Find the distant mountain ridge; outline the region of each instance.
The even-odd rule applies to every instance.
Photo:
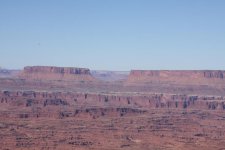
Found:
[[[0,68],[0,77],[5,77],[3,78],[11,77],[15,77],[19,74],[20,70],[12,70]]]
[[[186,85],[193,84],[206,85],[210,84],[214,85],[219,84],[225,84],[225,70],[142,70],[120,71],[94,70],[86,69],[88,68],[67,67],[45,66],[28,66],[21,70],[13,70],[0,68],[0,78],[14,78],[46,80],[61,80],[88,81],[92,81],[96,80],[108,82],[119,81],[123,81],[129,84],[152,84],[156,83],[165,84],[182,84]]]
[[[130,72],[128,71],[112,71],[96,70],[92,70],[91,73],[93,76],[94,77],[100,80],[105,81],[113,81],[126,80]]]

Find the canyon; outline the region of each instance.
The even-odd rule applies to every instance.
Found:
[[[148,150],[187,150],[191,149],[196,150],[209,150],[213,149],[224,150],[225,144],[225,71],[221,70],[131,70],[131,73],[123,72],[90,71],[90,69],[69,67],[39,66],[29,66],[11,76],[0,76],[0,149],[6,150],[13,149],[71,149],[82,150],[93,149],[112,150],[116,149],[125,150],[135,150],[139,149]]]

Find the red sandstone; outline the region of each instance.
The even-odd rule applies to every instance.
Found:
[[[74,149],[78,150],[99,149],[126,149],[133,150],[140,149],[147,150],[152,149],[173,150],[200,150],[223,149],[225,144],[224,114],[225,108],[225,84],[224,80],[225,71],[135,71],[131,71],[129,77],[123,81],[104,82],[94,78],[88,69],[60,67],[46,67],[37,66],[33,67],[25,67],[18,77],[0,78],[0,149]]]

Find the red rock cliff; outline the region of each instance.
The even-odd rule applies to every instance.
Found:
[[[161,82],[172,83],[176,83],[189,84],[187,83],[194,84],[210,84],[221,83],[225,83],[225,71],[215,70],[173,70],[175,71],[167,70],[132,70],[128,78],[128,82],[132,83],[133,82],[158,82],[163,83]]]
[[[82,68],[64,67],[43,66],[42,66],[26,66],[28,67],[24,67],[24,69],[20,75],[20,77],[27,79],[31,79],[50,80],[79,80],[88,81],[93,80],[93,78],[90,73],[90,70],[88,69]]]

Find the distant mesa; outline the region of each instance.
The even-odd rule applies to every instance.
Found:
[[[141,83],[148,82],[153,83],[157,82],[164,83],[186,84],[210,84],[221,83],[225,83],[225,71],[219,70],[132,70],[130,73],[130,74],[127,81],[129,83]]]
[[[162,85],[166,84],[183,85],[211,85],[215,86],[220,85],[225,85],[225,70],[131,70],[130,72],[122,71],[97,71],[95,70],[91,71],[86,68],[67,67],[45,66],[28,66],[21,70],[12,70],[0,69],[0,78],[16,78],[38,80],[58,80],[81,81],[123,81],[120,83],[131,84],[158,84]]]
[[[20,74],[19,76],[22,78],[28,79],[45,80],[66,80],[87,81],[91,81],[94,79],[91,75],[90,70],[85,68],[66,67],[44,66],[26,66],[28,67],[24,67],[24,69]]]

